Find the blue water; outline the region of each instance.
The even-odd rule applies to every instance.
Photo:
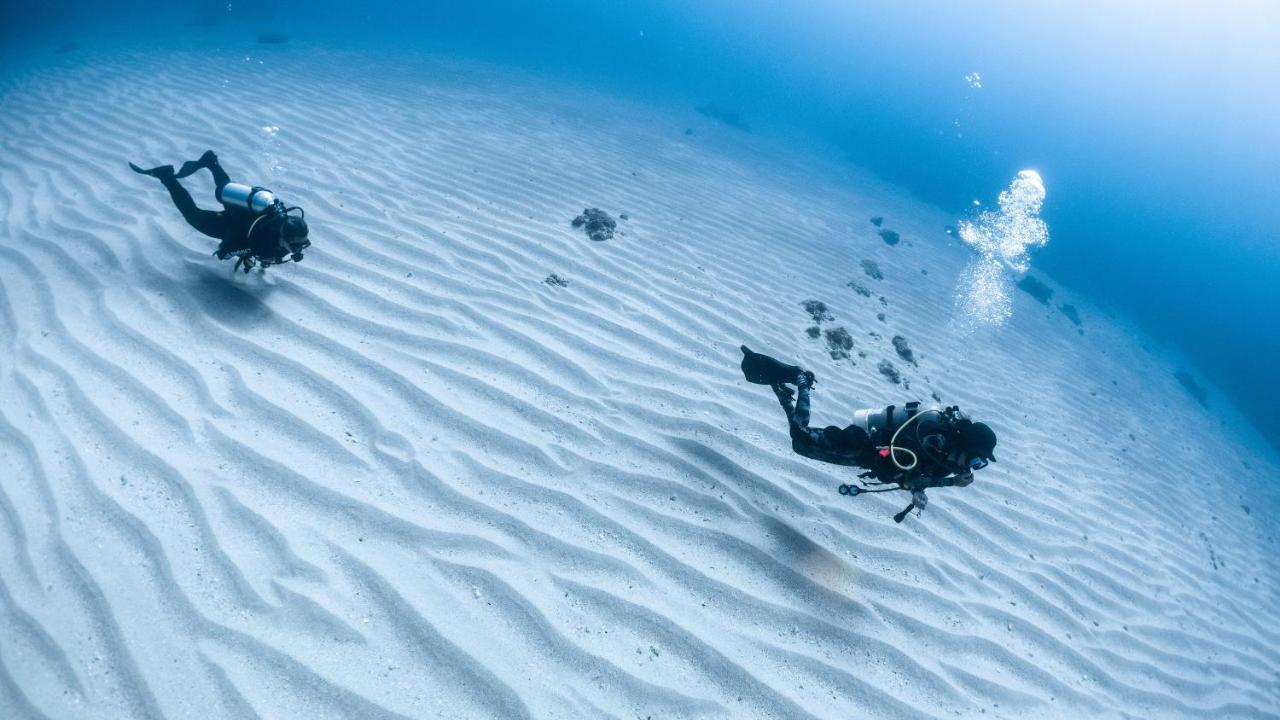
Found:
[[[1,59],[50,52],[63,45],[171,43],[185,35],[241,37],[267,31],[285,33],[294,44],[423,48],[501,63],[645,99],[716,107],[735,113],[753,132],[799,143],[821,143],[963,219],[973,213],[975,199],[987,206],[1021,169],[1036,169],[1049,191],[1042,211],[1052,242],[1032,255],[1031,271],[1128,318],[1190,360],[1181,370],[1224,393],[1273,438],[1280,438],[1280,379],[1275,371],[1280,340],[1280,207],[1280,5],[1265,2],[1201,3],[1172,2],[1096,3],[921,2],[874,3],[627,0],[623,2],[475,0],[466,3],[330,2],[98,2],[56,0],[28,8],[5,4],[0,24]]]

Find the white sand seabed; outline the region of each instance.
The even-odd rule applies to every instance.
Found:
[[[372,69],[351,58],[286,48],[263,62],[273,82],[239,85],[211,78],[207,55],[68,57],[63,66],[9,73],[0,94],[0,718],[568,718],[1280,717],[1280,639],[1272,496],[1256,497],[1257,487],[1280,476],[1275,458],[1232,411],[1202,409],[1173,379],[1174,361],[1078,298],[1086,332],[1019,292],[1009,326],[969,337],[955,327],[951,293],[968,255],[940,230],[956,220],[854,170],[775,152],[765,142],[697,115],[643,107],[490,70],[419,59]],[[843,423],[853,409],[939,394],[997,427],[1000,459],[969,488],[935,490],[926,514],[895,526],[904,496],[844,498],[834,488],[853,474],[791,454],[782,414],[768,389],[744,383],[737,367],[740,342],[816,369],[815,424]],[[209,256],[216,244],[186,226],[157,182],[128,172],[127,163],[181,162],[211,146],[234,177],[266,186],[306,209],[315,244],[304,262],[243,277]],[[867,357],[837,363],[805,333],[804,299],[823,299]],[[594,244],[568,222],[587,205],[630,216],[612,242]],[[918,369],[898,360],[888,339],[902,333],[920,356]],[[902,366],[911,390],[891,385],[875,369],[882,358]],[[867,219],[878,214],[905,242],[886,247]],[[204,172],[185,182],[204,207],[214,206]],[[860,259],[878,261],[884,281],[864,276]],[[866,299],[845,286],[853,279],[876,292]],[[570,280],[564,289],[542,283],[552,271]]]

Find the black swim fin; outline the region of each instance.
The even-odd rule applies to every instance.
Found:
[[[797,379],[803,371],[800,367],[783,363],[769,356],[752,351],[746,346],[742,344],[741,349],[744,354],[741,366],[745,378],[748,382],[765,385],[771,385],[787,383],[796,383]]]
[[[184,178],[196,172],[201,169],[209,167],[217,162],[217,157],[212,150],[207,150],[199,159],[192,161],[185,161],[176,174],[176,178]]]
[[[159,166],[149,169],[143,169],[130,162],[129,165],[132,170],[137,173],[161,179],[174,176],[174,170],[172,165],[165,165]]]

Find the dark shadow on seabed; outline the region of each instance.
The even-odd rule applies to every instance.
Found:
[[[205,268],[194,269],[194,280],[187,288],[207,315],[221,323],[242,328],[265,321],[272,313],[263,300],[275,290],[275,286],[264,282],[255,270],[246,275],[229,276],[217,270]]]

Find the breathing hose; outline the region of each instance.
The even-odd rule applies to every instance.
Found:
[[[934,409],[926,409],[928,410],[919,411],[900,426],[893,434],[888,445],[889,456],[893,463],[901,470],[908,471],[914,468],[918,463],[918,456],[910,449],[899,447],[895,447],[895,443],[898,436],[903,430],[914,421],[923,415],[929,413],[936,413],[942,415],[941,411]],[[911,456],[910,465],[904,465],[898,462],[896,455],[897,452],[902,452]]]

